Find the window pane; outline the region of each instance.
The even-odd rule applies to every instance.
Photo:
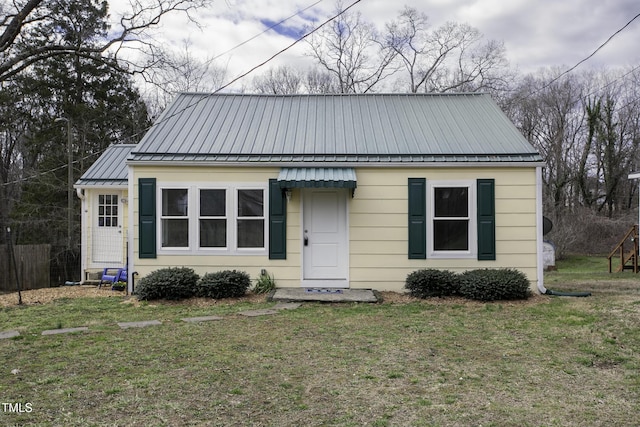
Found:
[[[435,217],[468,217],[468,188],[464,187],[438,187],[434,189]]]
[[[187,189],[162,189],[162,216],[187,216],[188,212],[187,210],[188,202],[188,193]]]
[[[225,190],[221,189],[217,189],[213,190],[200,190],[200,216],[226,216],[226,203]]]
[[[200,221],[200,247],[226,247],[226,219],[204,219]]]
[[[162,247],[188,247],[188,242],[189,238],[188,233],[188,219],[173,220],[163,219],[162,222]]]
[[[434,220],[433,224],[434,236],[434,250],[438,251],[451,250],[469,250],[468,237],[468,220]]]
[[[264,248],[264,220],[237,220],[238,230],[238,248]]]
[[[263,190],[238,190],[238,217],[263,216]]]

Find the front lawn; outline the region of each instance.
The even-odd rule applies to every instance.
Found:
[[[38,306],[0,308],[0,330],[19,329],[20,337],[0,340],[0,400],[32,409],[21,413],[0,409],[0,425],[87,426],[363,426],[536,426],[637,425],[640,403],[640,292],[626,278],[618,289],[612,280],[601,293],[589,282],[554,283],[555,290],[590,287],[594,295],[588,298],[537,296],[525,302],[482,303],[456,299],[437,299],[404,303],[323,305],[312,304],[266,316],[248,317],[237,314],[242,311],[273,306],[265,302],[204,306],[169,303],[124,304],[121,297],[68,299]],[[44,329],[89,326],[89,331],[70,335],[40,336]],[[121,330],[115,322],[160,319],[163,325]],[[180,318],[219,314],[223,320],[186,324]]]

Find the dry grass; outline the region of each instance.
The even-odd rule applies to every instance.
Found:
[[[70,426],[241,426],[466,426],[471,425],[494,426],[634,426],[640,409],[640,293],[625,283],[618,287],[612,282],[594,288],[592,298],[552,298],[539,296],[525,302],[481,303],[457,299],[414,300],[406,295],[385,292],[383,304],[308,304],[270,316],[248,318],[237,314],[244,309],[269,307],[261,295],[225,302],[200,301],[123,304],[122,297],[62,299],[50,303],[0,309],[0,323],[23,326],[20,338],[0,341],[4,362],[0,372],[0,395],[3,401],[33,403],[32,413],[0,415],[0,424]],[[56,319],[67,327],[90,321],[91,331],[74,335],[40,336],[41,330]],[[119,330],[114,320],[161,319],[163,325],[141,329]],[[223,321],[186,324],[179,318],[206,314],[223,316]]]

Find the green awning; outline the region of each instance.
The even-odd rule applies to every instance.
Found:
[[[277,179],[281,188],[348,188],[355,189],[357,185],[355,170],[352,168],[282,168]]]

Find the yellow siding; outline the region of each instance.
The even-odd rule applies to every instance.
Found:
[[[358,186],[355,197],[350,203],[350,282],[352,287],[369,287],[399,291],[403,289],[405,277],[414,270],[422,268],[442,268],[457,271],[478,268],[516,268],[524,272],[533,284],[537,281],[536,198],[536,184],[535,169],[503,168],[481,168],[387,169],[357,169]],[[495,178],[497,261],[478,261],[474,259],[439,259],[407,260],[407,181],[409,177],[423,177],[427,180],[474,180],[480,178]]]
[[[419,268],[441,268],[456,271],[478,268],[517,268],[526,274],[534,285],[537,280],[536,187],[535,168],[356,168],[358,184],[354,197],[348,200],[349,244],[349,275],[350,287],[402,291],[406,275]],[[411,260],[407,258],[408,218],[407,183],[408,177],[423,177],[428,180],[474,180],[480,178],[495,178],[496,210],[496,239],[497,261],[478,261],[474,259],[439,259]],[[137,182],[139,177],[155,177],[159,183],[246,182],[265,182],[278,176],[279,168],[254,168],[175,167],[144,167],[136,166],[132,177],[135,197],[129,202],[133,204],[133,249],[136,271],[142,276],[158,268],[169,266],[192,266],[199,274],[229,268],[243,269],[255,279],[263,268],[274,275],[278,286],[301,286],[301,190],[295,189],[287,206],[287,260],[269,260],[267,255],[251,256],[213,255],[158,255],[157,259],[137,259],[137,223],[138,213]]]
[[[299,287],[301,275],[300,268],[300,199],[298,191],[294,191],[291,200],[288,204],[287,229],[287,260],[270,260],[267,255],[196,255],[192,254],[176,255],[159,255],[154,259],[141,259],[137,257],[138,245],[138,177],[155,177],[159,185],[170,183],[175,184],[182,182],[186,184],[201,183],[265,183],[278,176],[280,168],[220,168],[198,167],[159,167],[135,167],[133,179],[135,198],[132,202],[134,218],[133,248],[136,270],[141,277],[157,269],[169,266],[187,266],[192,268],[199,274],[227,269],[238,269],[246,272],[255,280],[263,269],[274,275],[278,286],[284,287],[288,286]]]

